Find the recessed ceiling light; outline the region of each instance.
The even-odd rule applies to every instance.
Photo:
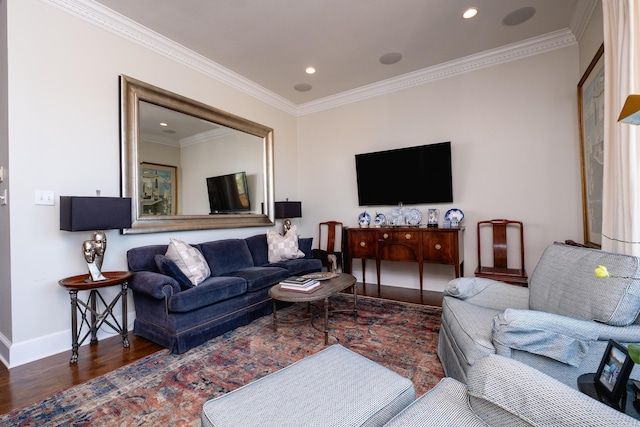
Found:
[[[462,14],[463,18],[468,19],[472,18],[477,15],[478,11],[476,8],[469,8]]]
[[[311,67],[307,67],[305,71],[308,74],[313,74],[317,71],[316,70],[315,68],[310,66]]]
[[[501,23],[506,26],[513,26],[521,24],[530,19],[535,15],[536,9],[532,7],[522,7],[524,8],[517,9],[511,12],[504,17]]]
[[[293,88],[297,91],[304,92],[308,91],[312,89],[312,87],[310,84],[302,83],[300,84],[296,84]]]
[[[397,52],[391,52],[383,55],[379,58],[379,62],[383,64],[388,65],[394,64],[398,62],[402,59],[402,54]]]
[[[164,127],[168,126],[168,124],[164,122],[158,123],[161,124],[159,125]]]

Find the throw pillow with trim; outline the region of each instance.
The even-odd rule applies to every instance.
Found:
[[[211,275],[211,271],[202,253],[196,248],[180,240],[171,238],[167,251],[165,256],[175,263],[176,265],[195,287]]]
[[[177,281],[179,285],[182,290],[186,290],[194,287],[193,283],[189,279],[178,267],[175,263],[164,255],[158,254],[154,256],[154,260],[159,271],[163,274],[173,278]]]
[[[300,251],[298,245],[298,238],[296,230],[296,226],[292,226],[284,236],[272,231],[267,230],[268,257],[268,261],[272,263],[284,261],[291,259],[304,258],[305,256],[304,252]]]

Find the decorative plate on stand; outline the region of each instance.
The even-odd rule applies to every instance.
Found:
[[[362,212],[358,217],[358,222],[361,228],[362,227],[367,227],[369,226],[371,222],[371,218],[369,214],[365,211],[366,212]]]
[[[408,225],[413,225],[411,226],[419,225],[421,221],[422,217],[422,214],[420,210],[413,208],[408,211],[406,215],[406,221]]]
[[[386,225],[386,218],[384,214],[380,213],[376,213],[375,217],[374,218],[374,225],[378,227],[380,227]]]
[[[459,224],[464,218],[464,214],[461,210],[457,209],[449,209],[445,214],[444,219],[447,220],[454,220],[458,222]]]

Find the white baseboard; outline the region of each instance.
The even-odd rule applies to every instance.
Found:
[[[57,354],[67,352],[71,359],[71,329],[66,330],[34,339],[16,343],[12,343],[0,333],[0,360],[8,368],[12,368]],[[118,335],[110,327],[106,326],[98,331],[97,336],[98,340],[101,340]],[[128,312],[128,330],[131,331],[135,317],[135,312]],[[91,343],[89,336],[81,346]],[[119,323],[122,324],[122,320],[121,316],[115,316]],[[86,325],[82,332],[87,331]]]

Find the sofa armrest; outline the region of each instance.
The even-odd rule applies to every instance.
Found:
[[[148,271],[135,271],[129,284],[134,293],[139,293],[144,294],[159,300],[162,300],[180,292],[181,289],[177,281],[169,276],[154,272]]]
[[[520,362],[495,355],[490,355],[477,361],[470,369],[467,382],[471,409],[484,420],[500,421],[495,423],[487,422],[492,425],[521,425],[525,424],[539,426],[558,426],[562,425],[581,426],[640,426],[639,422],[623,414],[531,367]]]
[[[444,291],[444,295],[460,299],[472,304],[488,308],[499,310],[503,310],[509,308],[528,309],[529,292],[529,288],[511,285],[506,283],[484,278],[472,277],[462,277],[450,281]]]
[[[597,322],[571,318],[560,315],[531,310],[508,309],[493,318],[492,339],[497,354],[510,357],[512,349],[519,350],[548,357],[566,364],[578,367],[588,352],[590,345],[597,340],[599,335]]]

